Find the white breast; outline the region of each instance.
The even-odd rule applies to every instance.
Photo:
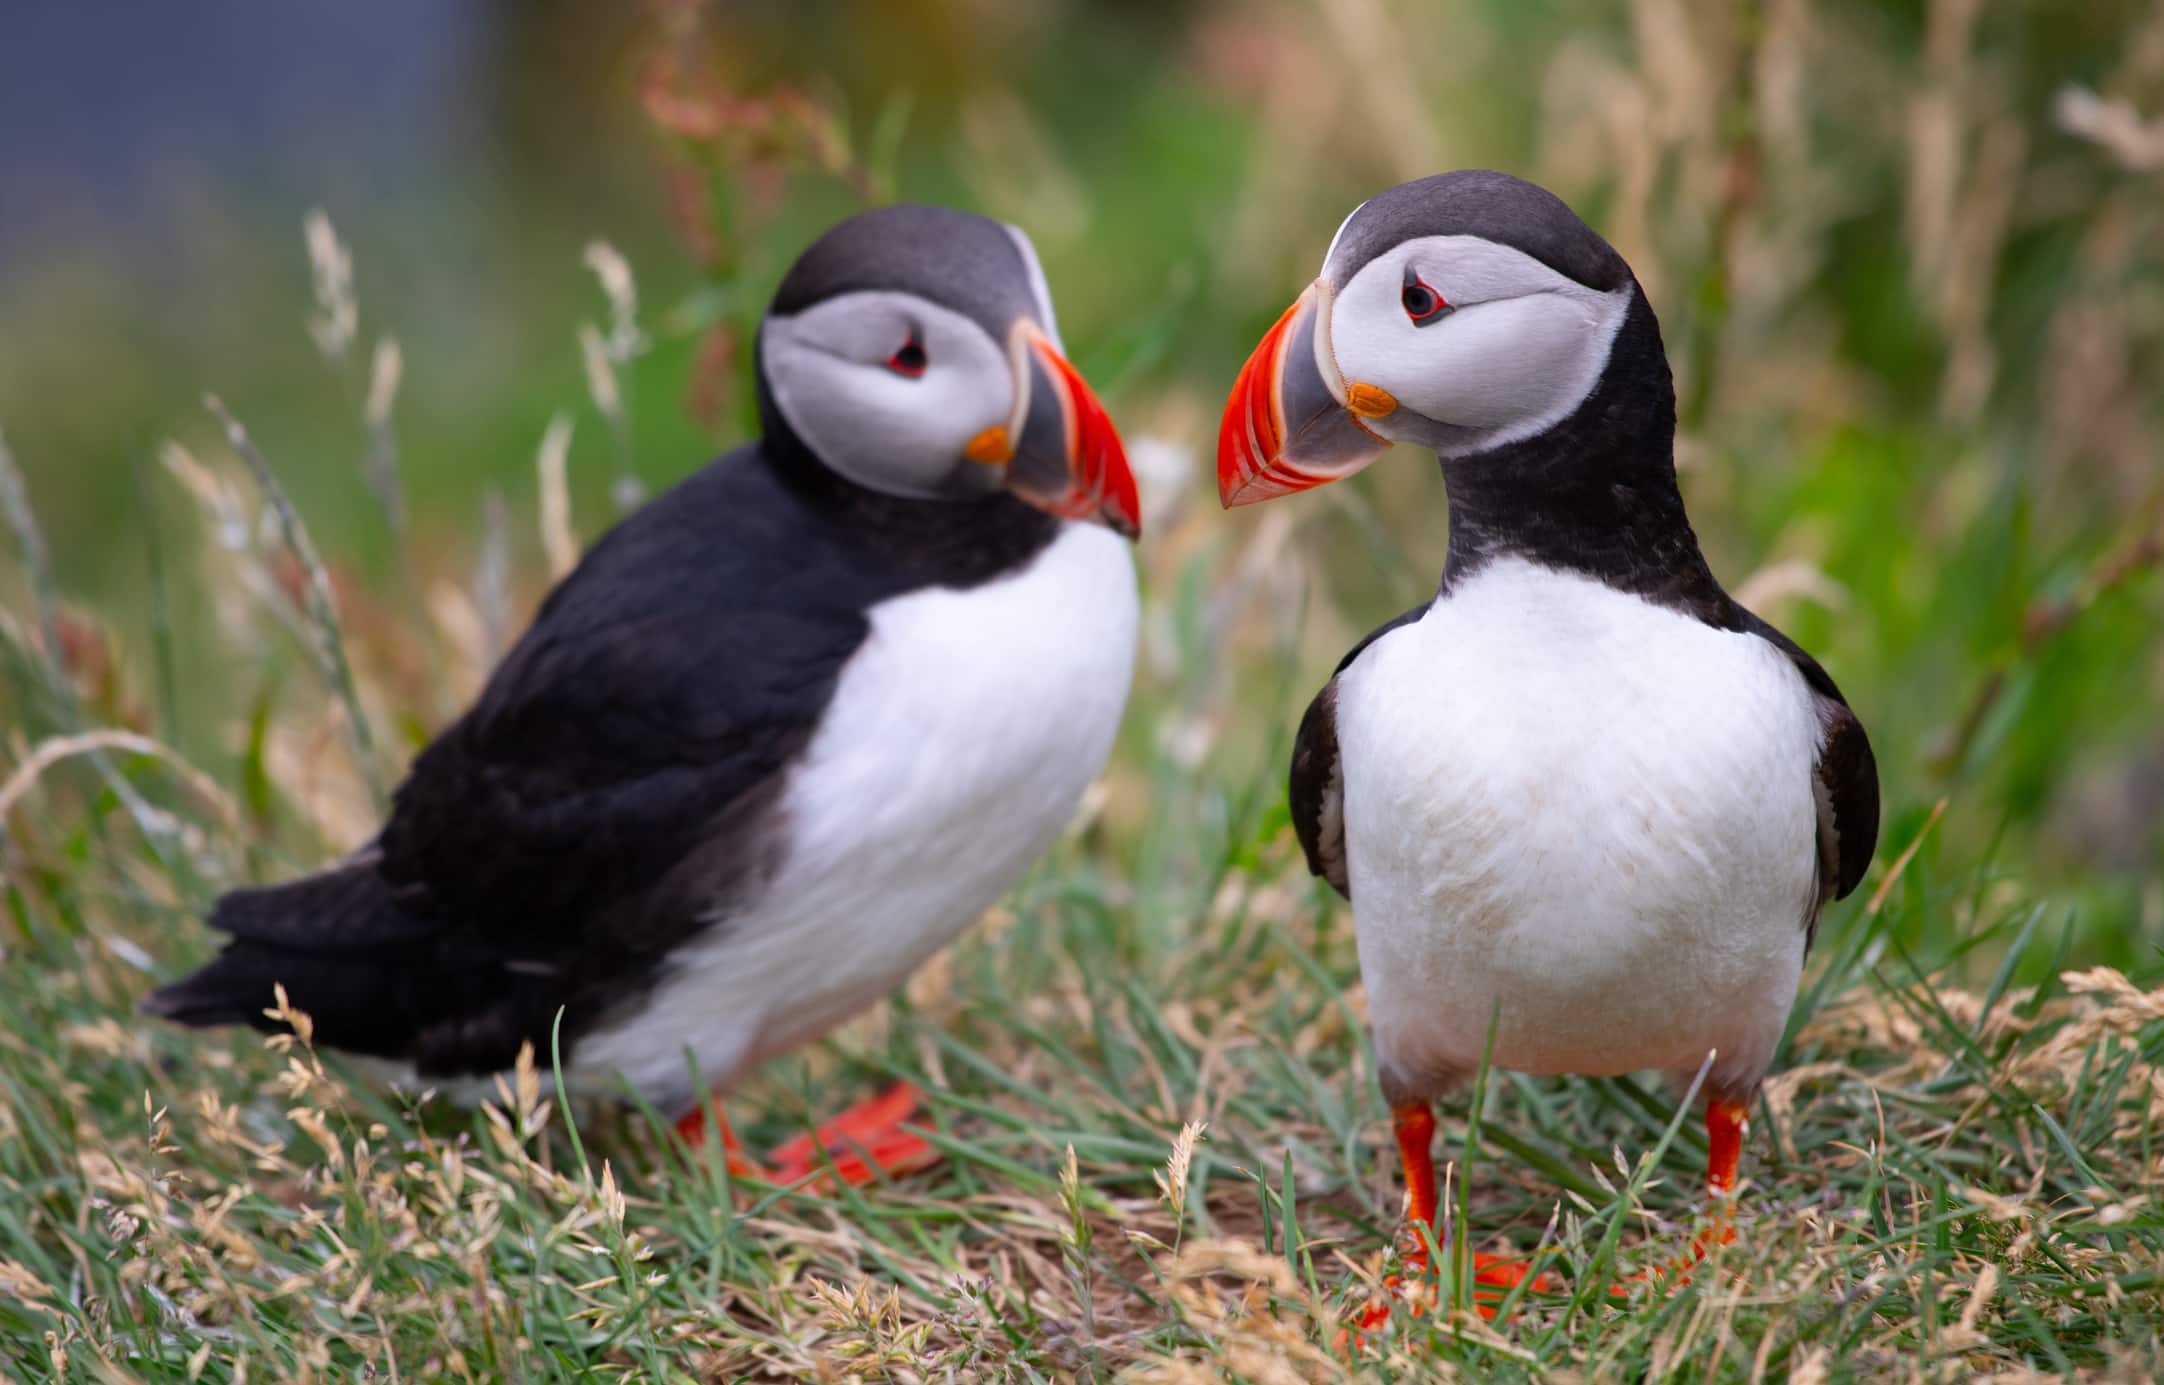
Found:
[[[685,955],[636,1015],[582,1040],[574,1060],[593,1080],[622,1072],[663,1108],[690,1099],[686,1050],[696,1054],[702,1078],[720,1088],[758,1061],[813,1040],[889,992],[1007,891],[1058,835],[1106,759],[1129,689],[1139,621],[1132,562],[1126,543],[1099,525],[1071,524],[1024,572],[973,589],[920,591],[874,607],[871,636],[846,667],[827,716],[784,791],[788,851],[772,885],[750,909],[724,919]]]
[[[1763,1073],[1795,995],[1815,881],[1814,708],[1798,671],[1776,647],[1755,635],[1717,630],[1589,579],[1506,559],[1461,582],[1421,619],[1383,636],[1340,676],[1337,712],[1348,866],[1362,966],[1386,1082],[1411,1092],[1436,1093],[1478,1065],[1492,1013],[1500,1006],[1495,1063],[1532,1073],[1615,1074],[1657,1067],[1687,1074],[1717,1048],[1716,1078],[1746,1088]]]

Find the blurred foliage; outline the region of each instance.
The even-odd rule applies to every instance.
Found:
[[[1943,795],[1951,805],[1926,847],[2064,901],[2081,956],[2127,962],[2164,937],[2164,598],[2154,570],[2164,484],[2164,6],[1927,0],[1577,6],[1341,0],[1246,4],[654,3],[642,9],[476,4],[433,125],[363,158],[315,136],[321,188],[271,196],[215,162],[166,172],[186,190],[161,204],[181,249],[64,221],[12,247],[0,285],[0,417],[50,532],[57,585],[144,724],[208,765],[261,768],[278,710],[329,706],[275,623],[209,608],[219,556],[158,453],[168,435],[208,461],[226,452],[199,394],[216,388],[250,428],[326,554],[368,697],[396,732],[381,774],[441,716],[523,618],[547,577],[533,456],[551,417],[568,419],[568,512],[589,539],[632,478],[651,491],[751,429],[748,341],[771,284],[810,235],[859,205],[896,196],[968,205],[1025,226],[1042,248],[1068,343],[1138,447],[1151,514],[1143,549],[1152,643],[1113,788],[1112,821],[1138,860],[1162,848],[1139,829],[1154,817],[1224,822],[1274,793],[1288,722],[1351,640],[1429,591],[1446,543],[1441,483],[1410,455],[1284,513],[1218,515],[1207,476],[1221,394],[1249,345],[1311,274],[1337,221],[1377,188],[1449,166],[1498,165],[1545,182],[1582,210],[1631,260],[1661,315],[1684,403],[1683,484],[1710,556],[1728,584],[1824,659],[1874,732],[1887,785],[1889,856]],[[354,341],[328,363],[308,350],[309,282],[296,227],[317,199],[350,242],[358,298]],[[579,258],[594,238],[620,249],[637,277],[629,337]],[[353,831],[352,822],[307,810],[285,849],[304,860]],[[366,419],[379,341],[401,343],[400,387],[374,427]],[[369,170],[412,155],[426,168],[375,201]],[[403,489],[400,514],[371,495],[388,445]],[[1955,928],[1981,927],[2001,905],[1981,889]],[[598,350],[615,404],[590,387]]]

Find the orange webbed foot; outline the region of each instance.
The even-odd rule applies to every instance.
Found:
[[[935,1165],[942,1156],[934,1145],[901,1125],[919,1109],[920,1091],[905,1081],[853,1107],[808,1134],[797,1136],[772,1150],[768,1165],[756,1164],[747,1157],[725,1119],[720,1127],[730,1174],[782,1185],[804,1184],[814,1190],[827,1188],[827,1162],[842,1184],[861,1186]],[[678,1133],[695,1149],[703,1143],[706,1131],[706,1108],[701,1106],[678,1122]]]
[[[1355,1327],[1341,1330],[1336,1341],[1340,1352],[1356,1352],[1365,1348],[1364,1334],[1386,1325],[1396,1305],[1403,1302],[1410,1316],[1418,1317],[1441,1298],[1440,1277],[1429,1269],[1425,1245],[1405,1257],[1405,1272],[1388,1274],[1381,1281],[1381,1293],[1371,1297],[1355,1319]],[[1474,1286],[1473,1308],[1483,1319],[1494,1320],[1504,1297],[1531,1277],[1530,1289],[1546,1292],[1553,1284],[1548,1274],[1532,1275],[1530,1263],[1513,1257],[1477,1251],[1472,1257]]]
[[[800,1135],[776,1148],[771,1155],[777,1181],[789,1182],[823,1173],[830,1158],[836,1176],[847,1186],[860,1186],[930,1167],[941,1160],[941,1151],[921,1136],[902,1128],[902,1123],[916,1114],[922,1097],[917,1088],[905,1081],[839,1115],[810,1135]]]

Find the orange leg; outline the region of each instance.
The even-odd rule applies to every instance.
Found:
[[[1714,1099],[1708,1102],[1706,1117],[1709,1144],[1708,1189],[1713,1197],[1726,1200],[1733,1193],[1743,1140],[1748,1130],[1748,1110],[1744,1104]]]
[[[923,1138],[900,1127],[917,1109],[921,1096],[913,1085],[900,1082],[883,1094],[852,1107],[811,1134],[794,1137],[771,1152],[771,1168],[758,1165],[746,1156],[725,1119],[720,1123],[723,1145],[731,1176],[753,1177],[774,1184],[791,1184],[821,1174],[810,1186],[822,1186],[825,1163],[829,1158],[841,1183],[862,1187],[880,1179],[929,1167],[941,1159],[938,1150]],[[701,1106],[678,1122],[678,1133],[696,1149],[704,1140],[706,1107]]]
[[[1413,1228],[1424,1225],[1437,1232],[1437,1244],[1447,1251],[1447,1243],[1437,1219],[1440,1208],[1431,1146],[1435,1125],[1432,1109],[1423,1102],[1393,1107],[1393,1124],[1407,1188],[1407,1218]],[[1382,1280],[1386,1294],[1370,1301],[1356,1320],[1361,1331],[1375,1330],[1390,1318],[1392,1298],[1409,1299],[1409,1312],[1416,1317],[1423,1309],[1426,1296],[1408,1294],[1404,1277],[1392,1274]],[[1528,1265],[1483,1251],[1472,1255],[1475,1285],[1506,1292],[1525,1280]],[[1427,1240],[1419,1237],[1402,1257],[1416,1275],[1429,1270]],[[1475,1291],[1474,1308],[1483,1318],[1493,1318],[1502,1293]],[[1363,1344],[1358,1332],[1341,1334],[1339,1346],[1357,1348]],[[1545,1275],[1532,1284],[1537,1290],[1547,1288]]]
[[[1708,1101],[1705,1115],[1709,1146],[1707,1189],[1712,1225],[1695,1236],[1689,1253],[1631,1276],[1636,1280],[1677,1276],[1677,1283],[1689,1283],[1688,1271],[1704,1260],[1712,1245],[1728,1245],[1736,1239],[1732,1219],[1732,1204],[1743,1140],[1748,1131],[1748,1106],[1716,1098]]]
[[[1393,1127],[1398,1145],[1407,1189],[1409,1222],[1437,1228],[1438,1199],[1436,1174],[1432,1156],[1432,1142],[1435,1125],[1432,1110],[1425,1102],[1393,1108]]]
[[[1709,1143],[1708,1192],[1715,1224],[1693,1247],[1702,1260],[1709,1237],[1716,1244],[1731,1244],[1735,1238],[1732,1216],[1732,1204],[1743,1140],[1748,1132],[1748,1107],[1742,1103],[1713,1099],[1708,1102],[1706,1120]]]

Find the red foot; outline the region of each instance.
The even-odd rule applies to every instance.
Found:
[[[1408,1275],[1390,1274],[1382,1279],[1383,1294],[1370,1299],[1356,1319],[1357,1329],[1341,1329],[1336,1342],[1340,1352],[1363,1350],[1365,1343],[1363,1334],[1381,1328],[1390,1318],[1394,1301],[1404,1300],[1409,1315],[1416,1317],[1440,1297],[1440,1285],[1428,1270],[1424,1248],[1406,1256]],[[1483,1318],[1493,1321],[1502,1298],[1527,1279],[1531,1267],[1526,1262],[1493,1254],[1476,1252],[1472,1258],[1475,1287],[1473,1309]],[[1548,1275],[1534,1276],[1531,1288],[1542,1292],[1551,1287]]]
[[[917,1112],[921,1093],[907,1082],[894,1084],[887,1092],[849,1109],[810,1135],[796,1137],[772,1151],[776,1181],[790,1182],[823,1172],[828,1158],[842,1182],[851,1186],[865,1186],[881,1179],[929,1168],[942,1158],[938,1149],[923,1138],[900,1127]]]
[[[745,1156],[725,1119],[720,1127],[731,1175],[754,1177],[774,1184],[793,1184],[810,1178],[809,1188],[823,1188],[828,1159],[842,1184],[862,1187],[880,1179],[930,1167],[941,1159],[938,1149],[922,1138],[899,1127],[917,1111],[921,1095],[913,1085],[901,1082],[884,1093],[847,1110],[811,1134],[795,1137],[771,1151],[771,1167],[755,1165]],[[705,1139],[705,1106],[679,1120],[678,1131],[695,1149]]]

